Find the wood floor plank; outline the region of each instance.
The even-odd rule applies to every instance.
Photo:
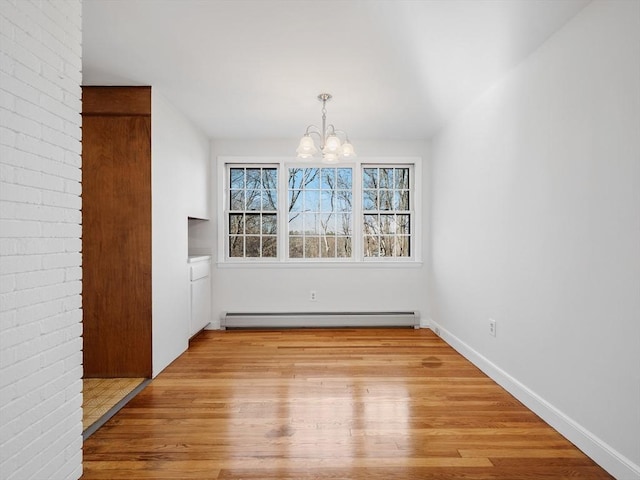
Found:
[[[192,342],[189,350],[173,363],[103,427],[84,443],[84,479],[279,479],[513,479],[607,479],[611,476],[429,330],[398,329],[246,331],[205,331]]]

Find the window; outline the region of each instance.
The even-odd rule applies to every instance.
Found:
[[[420,260],[417,238],[419,220],[415,207],[421,203],[415,180],[421,177],[418,159],[386,159],[379,161],[356,161],[335,166],[312,165],[269,159],[221,158],[219,172],[224,188],[220,200],[225,226],[220,232],[220,259],[232,262],[247,262],[324,263],[403,262]]]
[[[278,200],[278,167],[242,167],[234,166],[229,169],[229,191],[228,236],[228,255],[232,258],[277,258],[278,214],[277,210]]]
[[[289,258],[352,258],[352,168],[290,168],[288,179],[288,246]]]
[[[363,170],[363,213],[364,257],[409,257],[411,252],[411,224],[409,167],[377,167],[365,166]]]

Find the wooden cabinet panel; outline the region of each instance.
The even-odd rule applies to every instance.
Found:
[[[151,234],[151,117],[147,115],[85,115],[83,119],[83,260],[84,360],[84,377],[150,377],[152,373],[152,347]]]

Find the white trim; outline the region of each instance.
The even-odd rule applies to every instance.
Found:
[[[574,444],[603,468],[616,478],[622,480],[640,480],[640,467],[572,419],[550,403],[475,350],[463,341],[431,319],[429,319],[429,328],[448,344],[545,421],[552,427]]]

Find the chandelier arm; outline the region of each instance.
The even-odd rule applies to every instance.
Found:
[[[309,135],[313,134],[318,135],[318,137],[321,141],[322,137],[322,135],[320,130],[317,126],[313,125],[309,125],[306,130],[305,133],[305,135]]]

